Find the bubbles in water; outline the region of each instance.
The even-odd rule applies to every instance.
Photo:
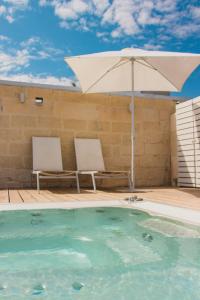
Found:
[[[73,289],[77,291],[80,291],[84,286],[84,284],[79,282],[74,282],[72,285]]]
[[[151,234],[147,233],[143,233],[143,235],[142,236],[145,241],[152,242],[153,240],[153,236]]]
[[[32,295],[40,295],[44,293],[46,288],[46,286],[41,284],[37,284],[39,285],[34,286],[32,291]]]

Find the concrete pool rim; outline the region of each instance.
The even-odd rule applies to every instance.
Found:
[[[197,226],[200,226],[200,211],[191,209],[178,207],[165,204],[157,203],[150,201],[144,199],[144,201],[129,203],[124,200],[116,200],[102,201],[98,200],[94,201],[75,201],[61,202],[53,203],[55,202],[35,203],[31,203],[9,204],[0,204],[0,212],[3,211],[31,210],[44,209],[73,209],[78,208],[101,207],[115,207],[124,208],[137,209],[145,212],[153,216],[163,217],[166,218],[184,223]]]

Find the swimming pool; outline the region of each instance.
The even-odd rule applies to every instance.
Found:
[[[95,300],[101,299],[106,300],[114,299],[119,300],[125,299],[138,300],[178,300],[195,300],[200,299],[200,228],[186,225],[165,219],[149,215],[141,211],[122,208],[84,208],[67,210],[62,209],[42,210],[12,211],[0,212],[0,299],[19,300],[26,299],[70,300],[74,299]]]

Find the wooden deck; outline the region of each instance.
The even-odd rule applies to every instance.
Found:
[[[182,188],[181,189],[175,188],[142,188],[135,193],[126,193],[114,190],[107,190],[94,192],[90,190],[82,190],[80,194],[77,194],[75,190],[67,189],[51,189],[41,190],[40,194],[36,190],[30,189],[24,189],[14,190],[10,189],[4,190],[0,190],[0,205],[8,203],[12,204],[23,203],[34,203],[55,202],[76,201],[111,200],[123,200],[128,197],[134,195],[144,198],[150,201],[162,203],[171,205],[175,206],[188,208],[196,210],[200,210],[200,189]]]

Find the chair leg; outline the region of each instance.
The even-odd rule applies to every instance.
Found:
[[[78,173],[77,171],[76,176],[77,190],[78,193],[80,193],[80,189],[79,178]]]
[[[37,173],[37,190],[39,194],[40,192],[40,182],[39,173]]]
[[[94,173],[91,174],[93,187],[94,192],[96,192],[96,186],[95,177]]]

